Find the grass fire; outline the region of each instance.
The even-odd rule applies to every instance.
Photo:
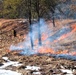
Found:
[[[0,75],[76,75],[76,0],[0,0]]]
[[[73,53],[68,50],[64,50],[66,49],[64,47],[63,50],[60,50],[56,48],[61,45],[59,45],[59,41],[61,41],[65,39],[67,39],[71,36],[69,35],[72,35],[74,32],[75,34],[76,28],[75,24],[67,25],[66,25],[58,30],[57,30],[54,34],[52,29],[51,31],[51,27],[49,28],[46,22],[42,19],[41,19],[39,23],[40,23],[41,27],[40,29],[41,33],[41,39],[42,45],[41,46],[37,43],[39,42],[38,39],[39,39],[38,34],[39,33],[37,25],[38,27],[38,24],[36,23],[32,25],[32,30],[33,28],[32,32],[31,36],[33,41],[33,45],[34,45],[32,50],[31,45],[30,34],[31,32],[30,32],[26,35],[26,39],[24,39],[24,41],[18,44],[16,45],[18,46],[12,45],[10,46],[10,50],[16,50],[17,53],[17,50],[22,50],[22,52],[20,51],[21,54],[26,55],[30,55],[40,53],[44,54],[43,53],[58,54],[68,54],[72,55],[74,52]],[[50,46],[56,44],[58,45],[54,47],[55,46]]]
[[[41,24],[40,28],[41,40],[42,44],[40,46],[39,43],[38,28],[38,24],[36,21],[33,25],[32,23],[32,33],[31,35],[33,43],[33,50],[31,47],[30,34],[29,30],[26,34],[24,33],[19,31],[19,34],[17,31],[17,33],[16,37],[12,37],[15,35],[11,34],[11,29],[11,28],[17,25],[17,22],[19,26],[21,20],[9,20],[11,19],[7,20],[3,19],[0,21],[5,21],[4,26],[8,20],[9,25],[10,23],[10,21],[15,24],[12,24],[12,27],[9,28],[10,32],[6,30],[9,26],[7,24],[7,28],[2,29],[8,33],[5,34],[7,39],[8,39],[8,42],[10,42],[6,48],[5,47],[5,52],[4,50],[0,52],[2,53],[1,58],[2,66],[0,67],[2,71],[3,68],[7,68],[7,70],[3,70],[3,72],[7,71],[7,75],[8,74],[11,66],[12,70],[14,70],[14,67],[15,67],[15,70],[18,70],[18,72],[23,74],[25,75],[29,74],[28,73],[32,74],[36,73],[33,71],[35,70],[38,75],[43,75],[44,73],[48,75],[49,73],[52,74],[55,72],[57,75],[57,73],[61,74],[67,72],[67,74],[75,74],[75,71],[72,71],[75,70],[76,50],[75,52],[76,47],[75,46],[76,42],[75,44],[76,23],[71,20],[64,20],[64,21],[61,25],[60,23],[57,19],[56,23],[56,27],[54,27],[52,26],[52,22],[46,21],[44,19],[40,19],[40,26]],[[2,44],[4,40],[7,40],[5,39],[3,37]],[[48,71],[48,73],[46,70],[45,72],[45,67]],[[57,24],[59,24],[59,27],[57,27]],[[22,33],[23,33],[23,35],[18,35]],[[73,70],[68,69],[70,68],[74,69]],[[22,24],[21,22],[21,25],[24,25],[24,23]],[[4,45],[7,45],[7,42],[5,42],[6,44]],[[14,66],[15,65],[19,65],[18,66]],[[51,69],[52,71],[51,73],[50,71]],[[37,70],[35,69],[40,68]],[[56,71],[54,70],[58,70],[59,71]],[[65,72],[62,71],[66,70],[65,71]],[[11,74],[12,72],[12,71],[10,72]],[[64,67],[66,66],[67,68]],[[70,71],[71,73],[68,72]],[[29,73],[32,72],[34,73]],[[32,70],[33,68],[34,70]],[[27,71],[29,70],[29,72]],[[63,24],[65,25],[62,25]],[[6,59],[7,58],[9,59]],[[19,62],[16,62],[17,61]],[[68,63],[70,64],[67,64]],[[62,65],[63,64],[65,65]],[[43,71],[40,71],[41,70]]]

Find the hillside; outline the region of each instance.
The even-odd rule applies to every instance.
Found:
[[[28,35],[29,30],[28,21],[24,19],[1,19],[0,22],[0,35],[1,33],[0,37],[1,45],[0,47],[1,51],[4,50],[2,51],[7,50],[8,50],[11,45],[14,44],[12,45],[16,44],[20,43],[20,42],[25,40],[27,33]],[[75,41],[76,36],[74,35],[76,35],[76,31],[72,32],[74,33],[69,34],[69,36],[60,40],[56,43],[58,43],[58,46],[57,44],[53,42],[54,43],[49,43],[53,46],[51,47],[57,48],[57,50],[65,50],[63,49],[67,50],[70,49],[71,50],[75,50],[76,39]],[[53,39],[56,34],[59,36],[58,33],[60,32],[58,30],[62,29],[63,31],[63,27],[67,26],[67,27],[71,28],[70,27],[74,26],[75,28],[75,23],[76,25],[75,20],[71,19],[66,19],[68,20],[64,19],[66,20],[56,20],[55,24],[56,22],[56,27],[53,27],[52,22],[53,21],[47,21],[47,24],[51,31],[52,31],[49,37],[47,38],[52,38],[50,37],[52,34]],[[16,36],[15,38],[14,35],[13,30],[15,30],[17,35]],[[44,38],[44,37],[46,38],[48,37],[43,36],[45,37],[41,36]]]
[[[0,45],[1,43],[0,47],[0,51],[3,51],[4,53],[4,50],[8,50],[11,44],[15,44],[23,40],[24,35],[28,33],[28,22],[26,20],[22,19],[0,19]],[[14,37],[14,32],[13,34],[14,29],[16,32],[16,37]]]
[[[37,43],[39,42],[36,39],[38,33],[35,31],[37,31],[34,27],[33,29],[36,34],[34,32],[32,36],[35,35],[34,39],[36,40],[34,42],[35,46],[34,46],[36,49],[35,48],[32,52],[29,47],[29,50],[27,50],[29,43],[29,36],[28,38],[29,29],[28,20],[22,19],[0,19],[0,65],[0,74],[4,74],[8,75],[9,71],[8,70],[14,71],[22,74],[17,74],[20,75],[58,75],[56,74],[63,75],[75,75],[76,73],[76,61],[73,60],[76,60],[76,28],[76,20],[71,19],[55,20],[56,27],[53,27],[52,22],[51,20],[45,22],[44,24],[44,20],[41,26],[42,36],[42,38],[41,36],[43,44],[39,49]],[[53,56],[52,58],[50,54],[58,54],[57,55],[57,57]],[[10,52],[10,47],[12,44],[14,48],[14,51],[12,50],[13,48],[11,47],[12,48]],[[23,49],[23,51],[24,56],[19,54]],[[16,36],[14,36],[13,30],[17,31],[16,32]],[[35,50],[39,52],[37,53],[35,53],[35,51]],[[34,51],[34,54],[32,55],[31,55],[33,51]],[[61,55],[59,57],[59,54],[63,54]],[[47,32],[52,31],[49,33]],[[30,54],[30,56],[27,55]],[[1,70],[4,69],[4,71]],[[18,49],[21,48],[20,50]],[[57,52],[54,52],[55,51]],[[68,54],[70,55],[67,55]],[[71,55],[73,56],[70,56]],[[64,58],[66,59],[63,59]],[[68,59],[70,60],[67,60]],[[10,73],[11,75],[11,72]]]

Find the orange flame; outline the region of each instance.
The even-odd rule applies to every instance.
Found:
[[[52,49],[47,47],[42,47],[37,51],[40,53],[49,53],[54,54],[56,52]]]
[[[53,41],[56,42],[57,42],[66,38],[76,31],[76,24],[72,24],[74,25],[71,25],[72,29],[72,31],[66,34],[64,34],[58,39]]]
[[[68,54],[69,51],[67,50],[59,50],[55,52],[53,49],[45,47],[41,47],[39,51],[39,53],[46,53],[59,54]],[[62,40],[66,38],[76,31],[76,24],[72,25],[71,24],[72,30],[72,31],[66,34],[64,34],[58,39],[53,41],[55,42],[59,42],[57,41]],[[41,39],[45,40],[47,37],[47,36],[43,34],[43,38]],[[76,52],[72,52],[71,55],[76,55]],[[49,44],[49,42],[45,42],[48,44]]]
[[[61,50],[55,51],[51,48],[43,46],[42,46],[38,49],[38,53],[44,53],[57,54],[68,54],[68,53],[69,51],[67,50]],[[75,32],[76,30],[76,24],[72,24],[74,25],[71,25],[72,29],[72,31],[66,34],[64,34],[58,39],[53,41],[53,42],[57,42],[66,38],[71,34]],[[48,35],[44,33],[44,35],[43,33],[41,37],[42,41],[43,41],[47,39],[48,37]],[[69,54],[73,55],[76,55],[76,52],[73,52],[69,53]],[[38,43],[38,39],[36,39],[34,43],[35,43],[36,46]],[[18,53],[22,52],[20,51],[22,50],[18,51],[14,51],[15,54]],[[50,41],[46,41],[45,44],[48,44],[46,45],[50,44]],[[20,48],[23,48],[23,46],[20,46]],[[6,51],[9,53],[10,51],[11,50]]]
[[[58,54],[68,54],[69,51],[67,50],[59,50],[55,53]]]
[[[47,39],[48,37],[48,35],[44,33],[43,33],[41,38],[42,40],[43,41]]]
[[[76,31],[76,24],[73,24],[71,27],[73,28],[72,33]]]
[[[75,55],[76,57],[76,52],[75,51],[73,52],[68,53],[73,56]]]
[[[10,51],[11,50],[6,50],[6,53],[9,53]]]

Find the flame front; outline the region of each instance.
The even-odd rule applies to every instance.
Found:
[[[40,28],[41,32],[41,38],[42,44],[40,47],[38,44],[39,40],[38,42],[38,34],[37,36],[38,33],[36,25],[34,26],[33,24],[33,28],[36,30],[33,30],[33,34],[30,35],[33,36],[33,41],[35,49],[32,50],[30,44],[29,33],[26,37],[26,40],[18,45],[19,47],[14,46],[12,47],[11,48],[12,51],[14,47],[14,51],[15,50],[21,49],[20,50],[22,49],[24,54],[29,54],[29,55],[37,53],[43,53],[58,54],[65,54],[76,55],[76,52],[73,52],[69,53],[69,50],[61,49],[63,50],[57,50],[59,49],[55,46],[56,47],[52,46],[54,47],[50,46],[56,44],[59,46],[58,43],[58,41],[65,40],[63,39],[67,38],[76,31],[76,24],[71,25],[71,29],[70,30],[70,26],[62,28],[55,33],[54,35],[50,35],[51,33],[51,31],[49,31],[50,29],[49,30],[47,26],[49,26],[44,23],[46,22],[40,22],[42,23],[41,26],[41,30]]]
[[[72,31],[66,34],[64,34],[58,39],[53,41],[56,42],[57,42],[64,39],[68,37],[76,31],[76,24],[72,24],[74,25],[71,25]]]
[[[38,53],[49,53],[54,54],[56,52],[52,49],[47,47],[41,47],[40,49],[39,47]]]

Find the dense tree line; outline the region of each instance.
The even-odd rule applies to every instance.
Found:
[[[45,17],[49,18],[49,16],[50,18],[49,13],[53,14],[51,15],[54,16],[53,12],[54,13],[55,13],[55,9],[58,4],[63,3],[67,4],[71,2],[72,4],[68,7],[71,7],[68,9],[70,9],[74,12],[76,12],[76,4],[75,6],[76,0],[31,0],[31,15],[32,17],[30,18],[35,18],[42,17],[47,18]],[[29,8],[28,10],[29,0],[0,0],[0,18],[28,18],[29,14]],[[39,8],[38,5],[38,1],[39,3]],[[51,18],[54,19],[54,17]],[[59,10],[62,12],[60,9]],[[70,12],[69,14],[71,14]]]
[[[29,12],[28,7],[29,1],[27,0],[0,0],[0,18],[27,18],[28,16],[28,10]],[[53,0],[49,1],[51,0],[31,0],[31,8],[32,18],[37,18],[38,12],[40,15],[38,16],[42,17],[46,17],[49,13],[50,12],[54,13],[55,6],[57,5],[59,0],[57,1],[58,0]],[[39,1],[39,8],[38,5],[38,1]]]

